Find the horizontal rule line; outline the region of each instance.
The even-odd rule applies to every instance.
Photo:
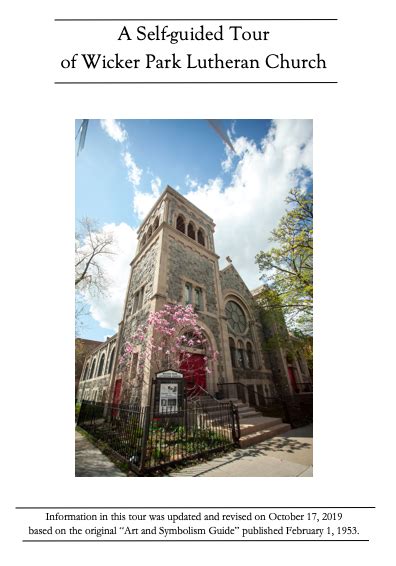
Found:
[[[72,85],[95,84],[110,84],[114,85],[129,84],[206,84],[338,84],[338,81],[55,81],[54,84],[61,85]]]
[[[290,506],[222,506],[159,506],[137,506],[131,507],[121,506],[93,506],[95,507],[87,506],[79,506],[75,507],[71,506],[66,507],[62,506],[36,507],[23,507],[19,506],[14,509],[133,509],[208,509],[375,509],[375,506]]]
[[[253,539],[249,540],[243,539],[162,539],[164,540],[156,539],[93,539],[55,539],[51,540],[47,539],[23,539],[22,542],[101,542],[175,542],[370,542],[370,539]]]
[[[192,19],[184,18],[142,18],[133,19],[127,18],[57,18],[53,21],[66,22],[108,22],[129,21],[133,22],[146,21],[156,22],[163,21],[193,21],[197,22],[206,21],[237,21],[235,22],[243,21],[338,21],[338,18],[261,18],[243,18],[239,19],[233,18],[234,19],[226,18],[221,19],[219,18],[214,19],[206,18],[196,18]]]

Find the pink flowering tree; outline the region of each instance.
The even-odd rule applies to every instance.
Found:
[[[193,381],[193,369],[189,363],[190,358],[196,353],[203,354],[204,370],[208,375],[212,370],[212,365],[217,359],[219,353],[211,348],[198,323],[198,316],[191,305],[184,306],[167,304],[159,311],[150,314],[146,322],[137,328],[130,341],[124,343],[120,364],[123,371],[129,375],[135,347],[140,346],[137,366],[132,377],[131,390],[141,390],[145,376],[169,369],[181,371],[190,385]]]

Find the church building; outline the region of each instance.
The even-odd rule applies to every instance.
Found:
[[[209,374],[204,371],[204,351],[198,350],[191,355],[195,379],[202,389],[212,395],[217,394],[221,383],[243,383],[249,396],[276,397],[280,392],[294,394],[312,391],[312,378],[304,357],[293,345],[293,340],[290,336],[290,349],[283,339],[270,353],[265,346],[269,334],[273,338],[276,329],[266,327],[255,297],[249,290],[235,268],[230,258],[226,267],[220,270],[214,242],[215,225],[213,220],[179,193],[168,186],[161,195],[139,228],[137,252],[131,263],[131,272],[125,300],[122,320],[119,324],[118,333],[89,353],[84,363],[77,396],[78,400],[85,399],[115,403],[137,401],[147,405],[150,393],[150,382],[154,376],[150,368],[136,399],[130,399],[130,389],[126,386],[136,379],[139,355],[139,346],[132,353],[132,360],[127,375],[120,370],[123,348],[140,325],[146,321],[150,313],[161,310],[166,304],[192,304],[199,317],[199,325],[212,351],[220,352]]]

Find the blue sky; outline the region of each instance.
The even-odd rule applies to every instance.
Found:
[[[202,183],[221,174],[226,181],[231,177],[231,171],[227,173],[222,170],[221,164],[225,157],[224,142],[206,120],[119,120],[128,135],[126,142],[122,144],[133,156],[135,161],[143,171],[139,189],[150,189],[150,184],[155,177],[160,176],[164,187],[168,184],[173,187],[178,186],[185,192],[187,175]],[[104,132],[98,120],[90,120],[84,149],[76,160],[76,217],[87,215],[96,218],[100,223],[123,221],[137,226],[140,222],[131,208],[130,184],[120,154],[120,145]],[[242,135],[259,143],[270,127],[271,120],[222,120],[221,124],[224,131],[235,129],[236,135]],[[76,120],[76,129],[81,124],[81,120]]]
[[[259,285],[259,275],[254,262],[255,253],[268,247],[269,233],[276,225],[285,208],[284,200],[289,189],[296,185],[312,187],[312,120],[219,120],[218,122],[231,139],[235,152],[231,151],[207,120],[136,120],[108,119],[104,120],[90,120],[84,148],[76,158],[76,219],[86,216],[96,220],[101,229],[112,231],[117,242],[118,256],[112,261],[104,261],[103,265],[110,281],[108,297],[85,297],[90,314],[85,319],[85,326],[81,332],[82,337],[101,340],[114,332],[122,315],[122,306],[129,274],[129,263],[134,256],[136,243],[136,230],[144,217],[167,184],[179,191],[212,217],[216,224],[215,242],[221,268],[226,255],[230,255],[235,266],[251,288]],[[76,120],[76,133],[82,121]]]

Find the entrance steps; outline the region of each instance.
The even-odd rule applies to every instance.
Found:
[[[290,424],[283,422],[281,418],[273,417],[266,417],[249,405],[244,403],[237,399],[227,399],[232,402],[238,409],[241,435],[239,443],[241,448],[245,448],[253,445],[288,431],[291,429]]]
[[[290,424],[283,422],[281,418],[263,416],[259,411],[238,399],[223,399],[222,402],[232,402],[238,409],[241,436],[239,442],[241,448],[248,447],[288,431],[291,429]],[[218,410],[218,403],[214,402],[210,397],[201,396],[200,401],[205,408],[208,416],[212,422],[216,422],[216,410]]]

